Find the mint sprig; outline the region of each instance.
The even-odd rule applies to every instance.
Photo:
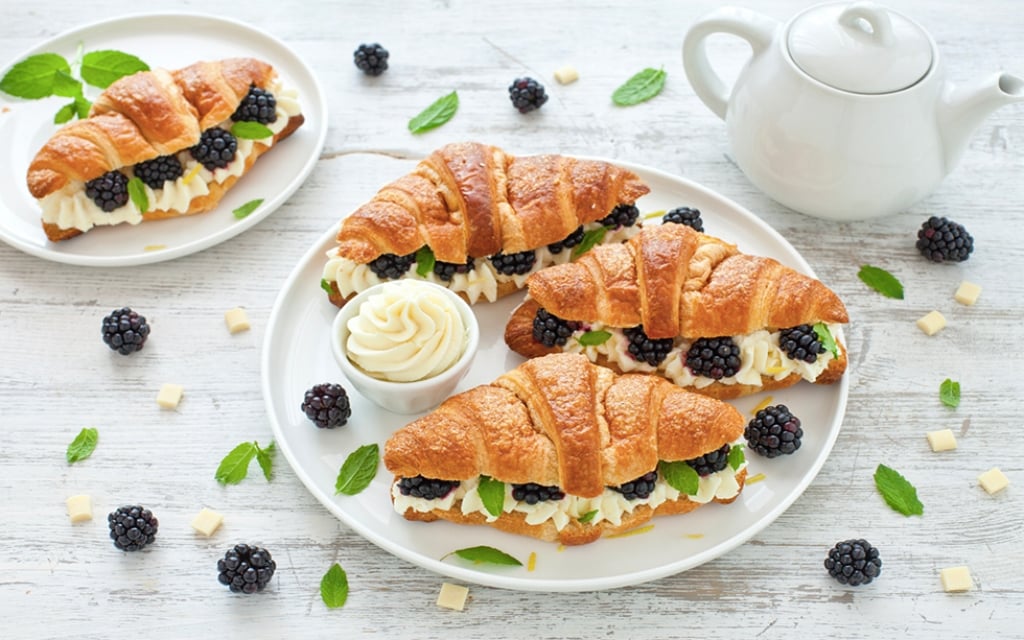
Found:
[[[257,209],[264,201],[264,199],[260,198],[258,199],[254,199],[247,202],[233,210],[233,214],[235,218],[240,220],[245,218]]]
[[[249,466],[253,458],[259,458],[259,464],[267,480],[271,480],[273,455],[275,447],[273,440],[266,448],[260,448],[256,441],[240,443],[222,459],[215,473],[215,478],[221,485],[239,484],[247,475]]]
[[[95,449],[98,442],[98,429],[91,427],[87,427],[82,429],[74,439],[68,446],[66,452],[66,459],[69,464],[83,460],[89,457]]]
[[[477,564],[485,563],[512,566],[522,566],[522,562],[510,555],[495,548],[487,546],[477,546],[456,550],[449,553],[442,557],[441,561],[453,555]]]
[[[407,129],[415,135],[438,127],[449,121],[455,114],[460,104],[456,90],[451,93],[441,97],[409,121]]]
[[[505,483],[485,475],[481,476],[478,488],[478,492],[485,508],[490,515],[496,517],[500,516],[503,510],[505,495]]]
[[[870,265],[862,265],[858,273],[858,277],[867,285],[884,296],[895,299],[904,299],[904,291],[902,283],[893,275],[884,269]]]
[[[671,462],[659,461],[658,466],[658,470],[661,475],[671,487],[687,495],[696,495],[699,490],[699,483],[700,479],[695,469],[689,465],[684,461],[677,461]]]
[[[940,401],[945,405],[956,409],[960,404],[961,391],[959,382],[947,378],[940,384]]]
[[[376,474],[379,466],[379,446],[375,443],[361,446],[349,454],[339,470],[335,485],[336,494],[340,494],[352,496],[358,494],[369,486]]]
[[[270,441],[272,442],[265,448],[256,447],[256,460],[262,471],[266,480],[268,481],[272,480],[273,474],[273,463],[276,452],[276,446],[274,441]]]
[[[591,249],[602,241],[610,228],[602,226],[597,228],[586,231],[582,240],[572,251],[572,259],[576,259]]]
[[[631,77],[622,85],[616,89],[612,95],[612,99],[615,104],[621,106],[632,106],[651,99],[658,95],[663,89],[667,74],[663,69],[646,68]]]
[[[240,139],[259,140],[271,137],[275,134],[265,125],[261,123],[253,121],[238,121],[233,124],[231,128],[231,134]]]
[[[730,467],[733,471],[737,471],[742,466],[745,461],[745,456],[742,443],[731,447],[728,454],[727,461]]]
[[[585,332],[577,338],[577,342],[582,346],[586,347],[591,346],[598,346],[608,341],[613,336],[610,332],[603,330],[594,330]]]
[[[334,292],[329,281],[325,278],[320,279],[320,287],[330,295],[333,295]]]
[[[149,202],[143,181],[138,177],[133,177],[128,181],[127,190],[130,198],[132,202],[141,213],[145,213],[149,208]]]
[[[41,53],[29,57],[13,65],[0,81],[0,91],[12,96],[32,100],[44,98],[54,95],[58,72],[71,73],[70,65],[64,57],[53,53]]]
[[[879,464],[874,475],[876,487],[887,504],[896,511],[906,516],[923,514],[923,505],[918,498],[916,488],[898,472],[883,464]]]
[[[326,606],[332,609],[341,607],[346,603],[349,587],[346,573],[338,563],[334,563],[322,578],[320,585],[320,591],[321,597]]]
[[[595,509],[587,512],[578,518],[578,522],[585,524],[591,522],[599,511]]]
[[[429,246],[425,245],[415,252],[416,272],[420,277],[425,277],[432,272],[436,262],[435,255]]]
[[[104,89],[114,82],[122,77],[151,69],[146,63],[136,56],[115,50],[99,50],[86,53],[82,58],[81,73],[82,80],[92,86]]]
[[[839,359],[839,353],[838,346],[828,327],[825,323],[820,322],[813,325],[813,330],[818,337],[824,349],[832,353],[833,358]]]

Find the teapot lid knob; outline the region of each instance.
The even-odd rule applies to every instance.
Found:
[[[799,68],[817,81],[842,91],[861,94],[885,94],[907,89],[925,76],[932,67],[934,54],[931,38],[919,25],[898,13],[870,1],[866,0],[850,3],[844,2],[814,6],[793,19],[789,27],[786,42],[790,56]]]

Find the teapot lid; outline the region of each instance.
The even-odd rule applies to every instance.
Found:
[[[819,5],[811,8],[795,18],[789,28],[787,43],[789,54],[802,71],[822,83],[842,91],[861,94],[885,94],[909,88],[927,74],[934,62],[930,37],[920,26],[906,17],[870,1]]]

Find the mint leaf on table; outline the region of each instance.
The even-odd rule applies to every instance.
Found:
[[[496,517],[500,516],[503,510],[505,495],[505,483],[484,475],[481,476],[478,488],[478,492],[485,508],[490,515]]]
[[[149,208],[149,203],[148,198],[143,181],[138,177],[133,177],[128,181],[127,190],[130,198],[133,203],[138,209],[140,213],[145,213]]]
[[[862,265],[858,273],[858,277],[867,285],[876,291],[887,297],[897,299],[904,299],[904,294],[903,286],[897,278],[887,271],[881,268],[868,265]]]
[[[663,89],[667,73],[662,69],[647,68],[634,75],[622,85],[613,92],[612,97],[613,102],[620,106],[632,106],[651,99],[659,94]]]
[[[727,459],[729,465],[733,471],[737,471],[745,461],[745,455],[743,449],[743,445],[735,445],[730,448]]]
[[[243,442],[237,446],[223,458],[216,471],[215,478],[220,484],[237,484],[247,476],[249,466],[253,458],[260,458],[259,463],[268,481],[271,477],[273,452],[275,448],[273,442],[264,449],[260,448],[257,442]]]
[[[602,330],[593,330],[584,333],[577,338],[577,342],[583,347],[601,345],[611,338],[612,334],[610,332]]]
[[[68,463],[74,463],[89,457],[96,447],[98,440],[98,429],[91,427],[87,427],[82,429],[72,442],[67,446],[66,457]]]
[[[955,408],[959,407],[961,394],[960,387],[960,383],[947,378],[940,384],[940,399],[943,404],[950,407]]]
[[[876,487],[887,504],[896,511],[906,516],[923,514],[923,505],[918,498],[916,488],[899,473],[883,464],[879,464],[874,475]]]
[[[320,585],[320,593],[323,601],[328,608],[341,608],[346,602],[349,589],[347,574],[338,563],[334,563],[322,578]]]
[[[441,97],[420,113],[409,121],[408,126],[409,131],[415,134],[421,133],[438,127],[449,121],[457,111],[459,104],[457,92],[453,92]]]
[[[274,441],[271,441],[269,445],[262,449],[256,445],[255,455],[258,463],[267,481],[272,480],[273,470],[273,460],[276,453],[276,446]]]
[[[687,495],[696,495],[699,490],[699,476],[694,468],[689,465],[684,461],[677,461],[671,462],[659,461],[658,466],[659,471],[669,485],[678,491]]]
[[[359,447],[347,457],[340,469],[335,484],[336,494],[355,495],[367,488],[375,476],[379,465],[379,446],[375,443]]]
[[[233,210],[233,214],[236,219],[243,219],[256,210],[265,200],[261,198],[259,199],[255,199],[245,203]]]
[[[40,99],[54,95],[54,88],[57,82],[57,73],[62,72],[66,74],[70,74],[70,66],[66,59],[55,53],[41,53],[29,57],[13,65],[0,81],[0,91],[12,96],[27,99]]]
[[[425,277],[432,272],[436,262],[436,258],[429,246],[425,245],[415,252],[416,272],[420,277]]]
[[[82,57],[81,77],[88,84],[103,89],[122,77],[142,71],[147,71],[150,67],[143,61],[136,56],[115,50],[100,50],[87,53]]]
[[[265,125],[261,123],[253,121],[238,121],[233,124],[230,131],[238,139],[261,140],[273,136],[273,132]]]
[[[582,241],[573,249],[572,254],[573,259],[577,258],[582,255],[601,242],[608,231],[607,227],[602,226],[585,232]]]
[[[511,566],[522,566],[522,562],[510,555],[495,548],[487,546],[476,546],[457,550],[450,553],[441,558],[442,561],[449,556],[454,554],[459,557],[473,562],[476,564],[486,563]]]
[[[839,352],[838,347],[830,331],[825,323],[820,322],[813,325],[813,330],[818,337],[824,349],[832,353],[834,358],[839,358]]]

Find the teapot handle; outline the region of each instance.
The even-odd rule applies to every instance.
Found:
[[[724,120],[731,91],[710,65],[706,52],[705,39],[716,33],[726,33],[740,37],[748,42],[752,50],[752,56],[757,56],[771,44],[779,22],[758,13],[737,7],[723,7],[708,14],[693,24],[686,33],[682,50],[684,69],[688,78],[698,97],[717,115]]]

